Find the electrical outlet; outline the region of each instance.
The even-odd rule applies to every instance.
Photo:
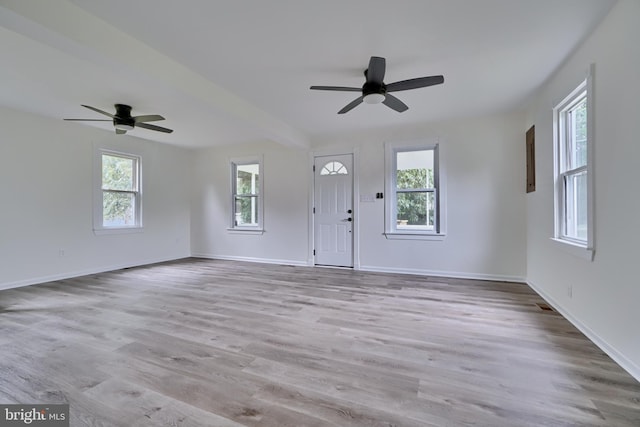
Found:
[[[64,249],[59,249],[58,253],[59,257],[63,257],[65,256],[65,252]]]
[[[569,298],[573,298],[572,297],[573,292],[572,285],[569,285],[567,288],[567,294]]]

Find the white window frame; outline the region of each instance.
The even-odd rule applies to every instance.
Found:
[[[595,253],[594,236],[594,176],[593,157],[595,140],[594,135],[593,80],[593,65],[591,65],[586,77],[573,91],[554,107],[553,112],[554,168],[554,235],[551,240],[558,243],[560,248],[574,255],[592,261]],[[587,236],[586,240],[577,239],[567,235],[565,230],[567,201],[566,178],[581,173],[587,173]],[[567,157],[571,154],[568,143],[569,131],[566,125],[568,112],[583,99],[586,99],[587,117],[587,165],[569,169]]]
[[[239,157],[229,159],[230,169],[230,225],[227,230],[232,233],[249,234],[262,234],[264,231],[264,179],[263,156],[259,155],[256,156]],[[237,171],[237,167],[248,164],[258,164],[259,178],[257,188],[257,194],[254,195],[257,205],[257,212],[258,218],[257,225],[241,225],[239,226],[235,224],[235,218],[236,214],[235,210],[236,188],[237,182],[236,177]]]
[[[143,208],[142,199],[142,159],[140,155],[105,149],[98,149],[95,156],[94,177],[93,229],[95,234],[119,234],[141,232],[143,231],[143,217],[142,212]],[[134,224],[123,226],[105,226],[103,214],[103,198],[105,192],[114,191],[104,189],[102,180],[103,170],[103,164],[102,160],[104,155],[124,158],[133,160],[135,169],[134,178],[136,189],[124,192],[134,195],[134,207],[135,211]]]
[[[385,142],[385,235],[387,239],[415,240],[444,240],[446,233],[446,205],[445,178],[442,160],[442,145],[437,138],[433,139],[407,142]],[[397,224],[397,208],[396,203],[397,189],[396,180],[397,152],[418,151],[433,150],[434,154],[434,191],[435,195],[434,230],[418,230],[398,229]]]

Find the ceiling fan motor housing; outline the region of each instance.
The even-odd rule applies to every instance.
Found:
[[[126,127],[130,127],[130,129],[129,130],[134,128],[135,124],[135,120],[131,117],[126,117],[124,118],[117,116],[113,118],[113,123],[115,127],[123,129],[126,129]]]
[[[132,130],[135,126],[135,119],[131,115],[131,106],[123,104],[115,104],[114,106],[116,109],[116,113],[113,119],[114,128],[125,130]]]
[[[371,82],[367,82],[363,85],[362,92],[363,96],[366,96],[372,94],[377,94],[386,95],[386,85],[383,83]]]

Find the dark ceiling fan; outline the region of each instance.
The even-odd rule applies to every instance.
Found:
[[[364,72],[366,80],[362,88],[330,86],[311,86],[310,89],[316,90],[356,92],[361,92],[362,95],[341,109],[337,114],[343,114],[351,110],[363,102],[374,104],[382,102],[385,105],[398,112],[405,112],[409,107],[390,93],[442,84],[444,81],[444,76],[440,75],[410,79],[387,84],[383,82],[386,66],[386,58],[371,56],[368,68]]]
[[[128,131],[138,127],[166,133],[172,133],[174,130],[146,123],[148,122],[166,120],[161,115],[149,115],[131,116],[131,106],[120,104],[115,104],[114,106],[116,110],[115,115],[94,107],[86,105],[81,105],[84,107],[109,117],[111,117],[111,120],[105,119],[63,119],[69,121],[112,121],[115,128],[116,134],[124,134]]]

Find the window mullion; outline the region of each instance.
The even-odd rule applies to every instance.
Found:
[[[583,172],[587,172],[587,165],[583,165],[573,169],[567,170],[563,172],[563,175],[573,175],[578,174]]]
[[[102,191],[107,192],[121,194],[130,194],[137,195],[138,193],[138,191],[128,190],[116,190],[105,188],[103,188]]]
[[[396,189],[396,192],[399,193],[403,193],[422,192],[435,192],[435,189],[433,188],[420,188],[412,189],[414,188],[410,189]]]

